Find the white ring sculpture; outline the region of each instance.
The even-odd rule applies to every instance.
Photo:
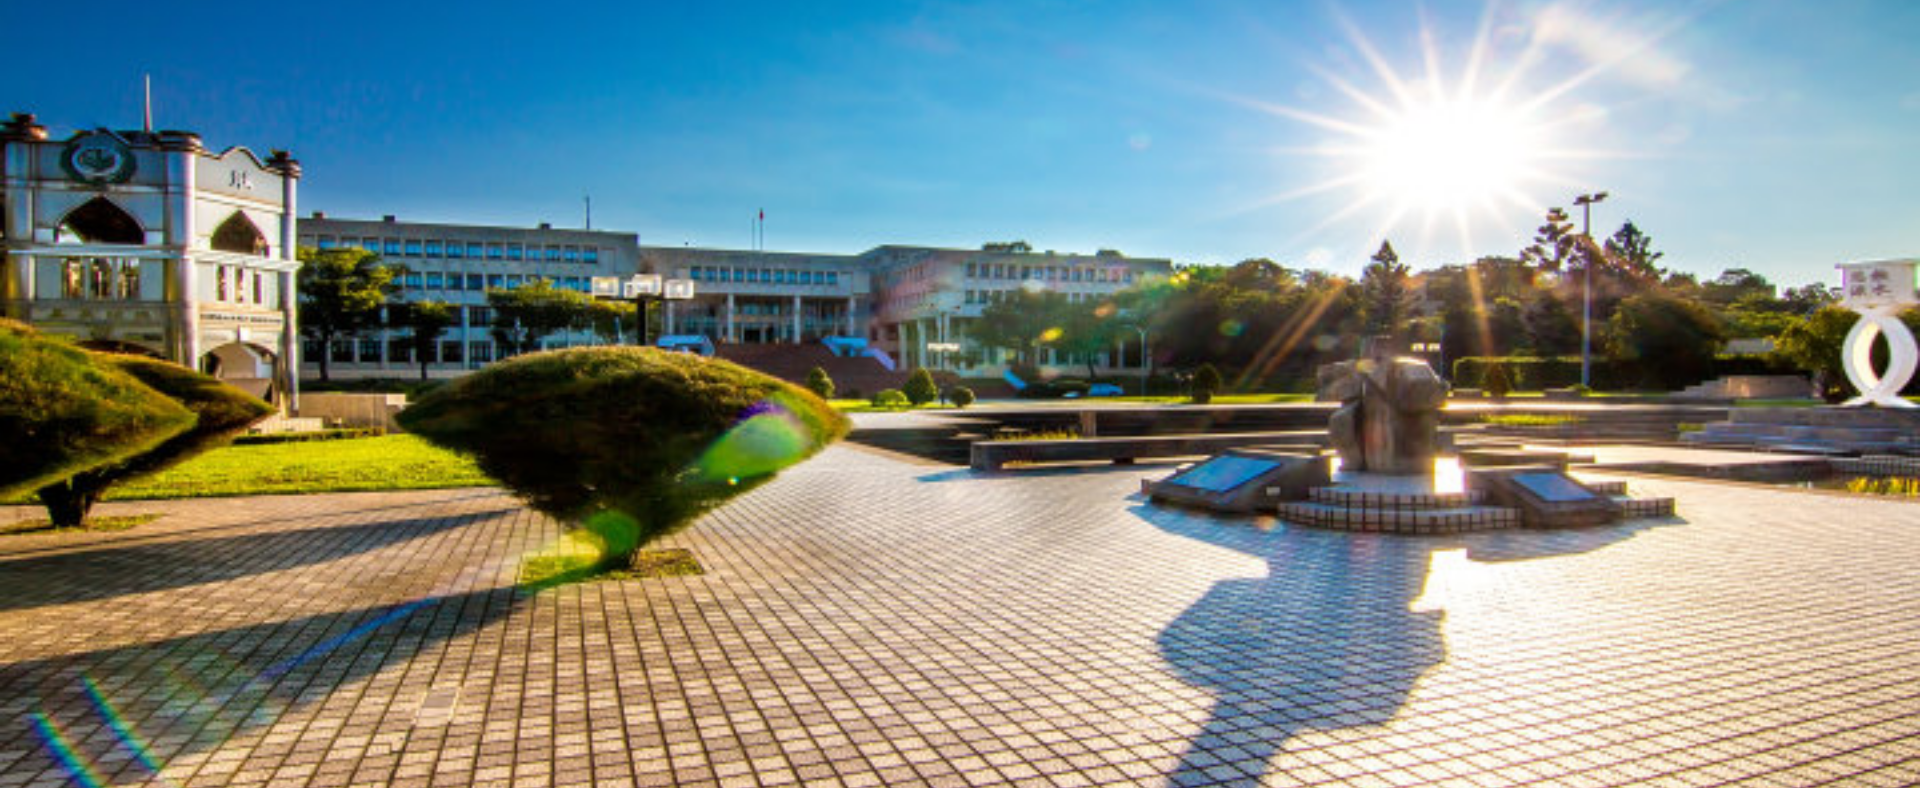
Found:
[[[1920,349],[1913,334],[1892,308],[1858,309],[1861,316],[1847,335],[1842,350],[1843,368],[1850,382],[1862,394],[1845,402],[1843,406],[1875,405],[1894,408],[1914,408],[1918,406],[1898,395],[1920,365]],[[1885,335],[1890,349],[1889,365],[1884,377],[1874,370],[1871,356],[1876,335]]]

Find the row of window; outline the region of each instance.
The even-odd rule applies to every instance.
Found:
[[[839,280],[837,272],[804,270],[695,266],[688,271],[691,280],[723,283],[732,282],[802,285],[819,285],[836,286]]]
[[[216,265],[215,301],[227,303],[266,305],[265,286],[265,278],[268,273],[246,269],[238,266]]]
[[[141,296],[141,266],[139,260],[116,258],[67,258],[63,263],[62,294],[65,299],[124,300],[138,300]]]
[[[1010,280],[1020,280],[1128,284],[1134,282],[1134,271],[1130,268],[1115,266],[1036,266],[1007,263],[976,263],[970,262],[965,265],[967,278]]]
[[[334,342],[329,360],[336,363],[381,363],[383,346],[386,351],[385,360],[387,364],[409,364],[420,363],[414,357],[414,345],[410,338],[401,337],[387,340],[364,338],[354,342]],[[494,343],[489,340],[466,342],[455,340],[443,340],[438,342],[425,360],[427,363],[462,364],[471,361],[475,366],[491,363],[496,356]],[[317,359],[321,351],[319,343],[309,341],[304,344],[303,359]]]
[[[964,303],[968,305],[998,303],[1010,297],[1010,293],[1017,292],[1013,289],[1003,289],[999,290],[966,290],[964,296]],[[1100,299],[1106,297],[1100,294],[1092,293],[1069,292],[1064,294],[1070,303],[1078,303]]]
[[[406,290],[419,290],[484,291],[488,289],[511,289],[543,279],[551,280],[556,288],[581,292],[591,292],[590,277],[557,277],[534,275],[506,274],[485,274],[429,271],[425,272],[408,272],[400,278],[401,287]]]
[[[366,238],[319,236],[316,243],[319,249],[359,247],[388,257],[424,257],[454,259],[533,261],[596,264],[600,261],[600,248],[590,246],[448,241],[420,239]]]

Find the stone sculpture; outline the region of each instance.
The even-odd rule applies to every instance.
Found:
[[[1431,473],[1438,448],[1439,409],[1446,399],[1447,385],[1423,360],[1392,355],[1387,337],[1376,337],[1371,341],[1365,358],[1323,366],[1318,372],[1318,400],[1342,402],[1329,421],[1330,441],[1341,459],[1341,470],[1404,475]]]

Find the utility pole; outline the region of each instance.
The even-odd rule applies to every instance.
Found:
[[[1594,245],[1590,234],[1590,210],[1592,205],[1604,201],[1609,194],[1603,191],[1598,193],[1580,195],[1574,199],[1574,204],[1581,207],[1583,212],[1583,237],[1586,243],[1581,252],[1584,272],[1583,301],[1581,386],[1590,388],[1592,298],[1591,293],[1593,260],[1589,249]]]

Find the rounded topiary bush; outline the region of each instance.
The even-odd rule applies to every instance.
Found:
[[[1200,366],[1193,374],[1190,384],[1191,388],[1191,401],[1196,404],[1209,404],[1214,394],[1222,387],[1222,379],[1216,368],[1208,362]]]
[[[48,511],[54,525],[63,527],[80,526],[92,506],[114,485],[170,468],[212,449],[223,446],[248,427],[276,411],[264,401],[214,377],[171,362],[139,356],[116,354],[94,354],[95,361],[128,373],[143,384],[189,409],[196,418],[192,426],[149,450],[75,474],[66,479],[39,489],[37,496]]]
[[[806,388],[822,399],[832,399],[835,392],[835,384],[827,372],[822,367],[814,366],[807,372],[805,383]]]
[[[894,409],[911,407],[911,402],[903,392],[897,389],[884,389],[874,395],[870,402],[873,407]]]
[[[955,386],[948,392],[948,399],[956,406],[960,408],[965,408],[972,404],[976,399],[974,392],[969,388],[965,386]]]
[[[399,415],[401,425],[433,442],[474,456],[480,467],[536,509],[600,537],[600,565],[611,565],[647,542],[686,524],[701,512],[811,455],[847,432],[847,419],[807,390],[722,360],[649,348],[598,347],[529,354],[495,364],[429,394]]]
[[[42,336],[24,324],[0,319],[0,496],[36,489],[82,471],[143,453],[195,424],[192,411],[118,369],[61,340]]]
[[[917,407],[924,405],[933,401],[938,397],[939,389],[935,383],[930,372],[926,368],[916,367],[910,374],[901,391],[911,405]]]

